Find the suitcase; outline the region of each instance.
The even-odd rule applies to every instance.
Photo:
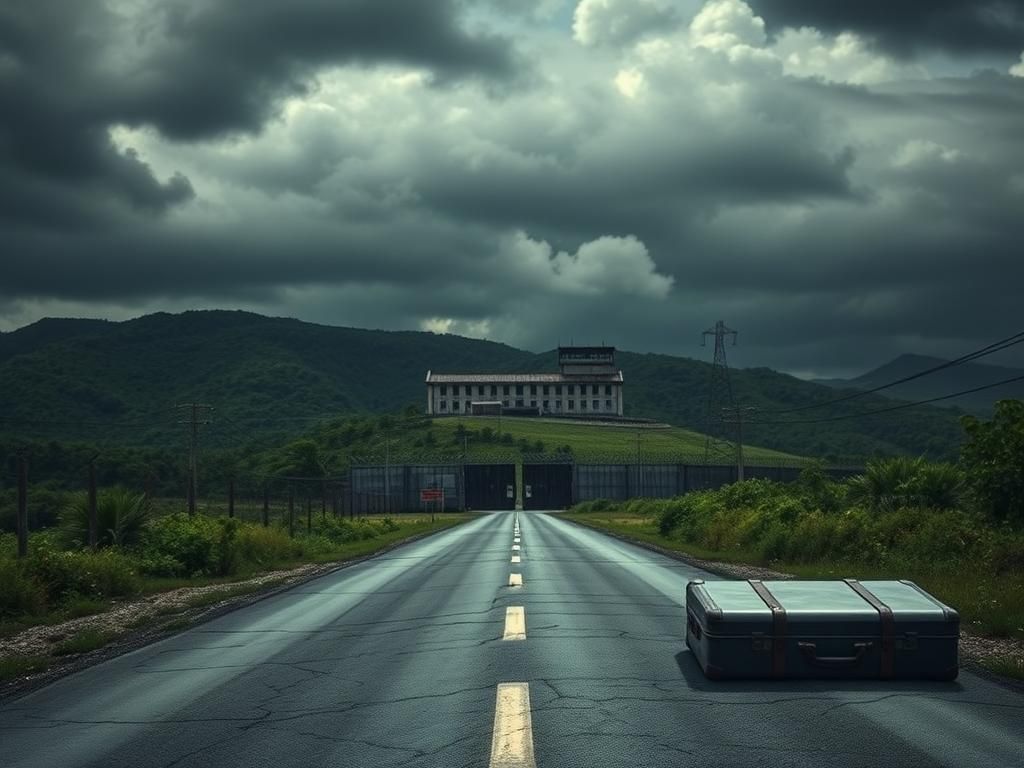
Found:
[[[834,581],[690,581],[686,589],[686,640],[707,678],[857,678],[953,680],[958,674],[959,614],[910,581],[860,581],[847,579]]]

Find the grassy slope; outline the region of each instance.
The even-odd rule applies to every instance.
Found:
[[[677,459],[683,455],[700,456],[704,453],[704,436],[696,432],[676,427],[668,429],[639,429],[627,426],[609,426],[551,420],[539,420],[519,418],[501,418],[500,424],[501,431],[512,435],[515,440],[525,439],[531,442],[542,441],[549,452],[565,445],[571,446],[575,458],[621,456],[635,461],[638,437],[641,460],[648,462],[664,459]],[[433,420],[433,430],[442,443],[454,443],[458,425],[462,424],[466,429],[478,431],[489,427],[497,432],[500,420],[496,417],[474,418],[449,417]],[[790,454],[755,447],[745,448],[745,455],[750,461],[759,458],[783,459],[796,457]],[[496,455],[508,450],[504,445],[486,446]],[[474,446],[473,451],[483,450],[485,446]]]

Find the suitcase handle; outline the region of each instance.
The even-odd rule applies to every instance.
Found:
[[[872,646],[872,642],[858,642],[853,644],[855,655],[847,657],[821,657],[817,656],[816,644],[812,642],[798,642],[798,647],[806,662],[814,666],[833,669],[858,666]]]

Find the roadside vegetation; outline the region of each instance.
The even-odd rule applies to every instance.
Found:
[[[959,610],[966,630],[979,635],[1024,639],[1024,402],[1002,401],[990,422],[965,416],[966,441],[957,464],[938,464],[910,458],[879,459],[869,462],[864,474],[834,483],[817,467],[805,468],[799,482],[784,484],[758,479],[667,500],[641,499],[624,502],[595,501],[578,505],[570,511],[570,518],[704,559],[765,566],[806,578],[909,578]],[[1020,669],[1020,660],[1007,659],[998,662],[1002,671]]]
[[[311,531],[297,530],[293,538],[285,525],[264,526],[235,519],[192,516],[182,512],[155,516],[145,497],[117,488],[99,492],[100,543],[95,551],[82,544],[88,535],[84,503],[74,494],[60,512],[58,525],[30,535],[28,558],[16,558],[16,537],[11,533],[0,534],[0,638],[11,636],[33,625],[58,623],[72,619],[102,613],[121,601],[172,589],[223,583],[226,587],[197,597],[187,603],[191,609],[254,591],[248,584],[231,585],[259,573],[314,563],[340,561],[369,554],[399,540],[454,525],[464,518],[460,515],[441,515],[434,521],[422,515],[353,520],[319,515],[312,519]],[[85,628],[54,646],[52,657],[82,653],[106,645],[118,634]],[[0,680],[24,674],[45,666],[38,658],[22,659],[0,651]]]

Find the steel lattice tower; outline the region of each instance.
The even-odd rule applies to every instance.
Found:
[[[702,346],[706,346],[707,336],[713,336],[715,340],[714,360],[710,376],[705,423],[705,432],[706,436],[704,462],[709,464],[716,460],[727,459],[731,464],[736,453],[729,426],[723,418],[723,412],[734,407],[733,395],[726,355],[725,337],[731,336],[733,347],[736,343],[738,332],[727,327],[723,321],[718,321],[714,327],[703,332],[702,337]]]

